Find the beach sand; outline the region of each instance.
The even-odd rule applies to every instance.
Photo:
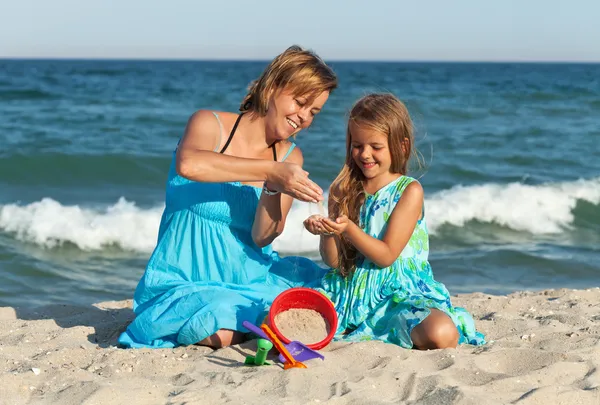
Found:
[[[321,351],[326,359],[306,361],[307,369],[282,370],[281,365],[250,367],[242,365],[245,356],[254,354],[255,341],[217,351],[197,346],[155,350],[120,349],[115,346],[118,335],[132,319],[131,301],[107,302],[88,307],[66,306],[50,306],[36,309],[0,308],[0,404],[7,404],[281,404],[562,404],[600,404],[600,287],[586,290],[553,290],[515,293],[507,296],[494,296],[478,293],[453,296],[453,303],[464,307],[473,313],[478,329],[485,333],[488,344],[480,347],[462,346],[458,348],[423,352],[374,341],[354,344],[334,342]]]

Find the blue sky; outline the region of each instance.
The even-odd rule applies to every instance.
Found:
[[[300,1],[278,0],[51,0],[0,0],[0,57],[119,58],[184,59],[269,59],[294,43],[310,48],[328,60],[415,60],[498,61],[600,61],[600,0],[507,0],[501,1],[477,0],[361,0],[308,0]]]

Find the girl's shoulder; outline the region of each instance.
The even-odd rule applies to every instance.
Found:
[[[395,185],[391,188],[389,196],[391,198],[391,202],[395,204],[399,201],[401,197],[413,199],[424,199],[424,191],[422,186],[420,182],[415,178],[408,176],[402,176],[396,181]]]
[[[423,191],[422,186],[416,178],[404,175],[397,179],[393,188],[392,189],[392,193],[397,194],[402,194],[408,189],[414,190],[415,189]]]

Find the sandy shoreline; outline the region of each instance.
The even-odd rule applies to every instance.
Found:
[[[126,350],[115,347],[116,339],[132,318],[131,301],[107,302],[86,307],[56,305],[27,310],[0,307],[0,404],[219,404],[223,403],[272,404],[398,404],[600,404],[600,287],[586,290],[553,290],[515,293],[507,296],[494,296],[476,293],[460,295],[452,298],[454,304],[466,307],[474,315],[478,329],[485,333],[489,343],[484,347],[462,346],[457,349],[424,352],[407,350],[378,342],[351,344],[335,342],[322,351],[326,361],[312,360],[306,363],[309,368],[283,371],[280,366],[248,367],[241,365],[246,355],[254,353],[255,341],[217,351],[197,346],[158,350]]]

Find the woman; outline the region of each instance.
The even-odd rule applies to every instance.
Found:
[[[165,348],[196,343],[217,348],[242,342],[246,330],[242,325],[243,320],[258,323],[262,320],[274,298],[287,288],[316,284],[325,272],[308,259],[296,257],[281,258],[272,250],[271,243],[283,230],[293,199],[314,202],[323,201],[322,190],[308,178],[308,173],[302,169],[303,159],[301,150],[288,139],[309,126],[337,85],[336,75],[317,55],[294,45],[273,60],[257,81],[253,82],[241,105],[239,114],[201,110],[192,115],[176,150],[169,174],[166,192],[166,206],[161,219],[157,244],[135,293],[133,306],[136,318],[118,340],[125,347],[150,347]]]

